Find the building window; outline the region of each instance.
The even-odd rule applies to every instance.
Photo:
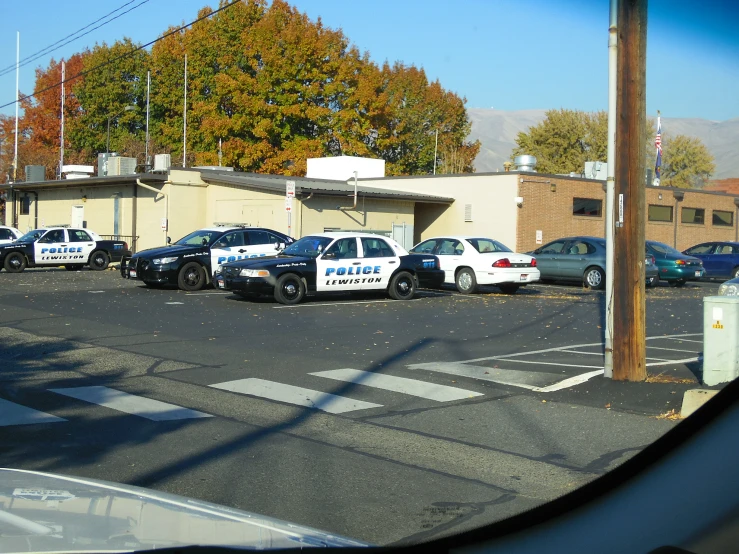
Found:
[[[704,225],[704,219],[705,210],[700,208],[695,208],[683,207],[681,214],[681,223],[697,224]]]
[[[30,211],[31,197],[27,195],[22,197],[21,196],[20,209],[20,215],[30,215]]]
[[[672,222],[673,218],[673,206],[648,205],[648,220],[658,222]]]
[[[712,218],[712,222],[714,226],[726,226],[733,227],[734,221],[733,222],[734,213],[730,211],[725,211],[713,210]]]
[[[588,216],[600,217],[602,214],[602,200],[585,198],[573,198],[573,215]]]

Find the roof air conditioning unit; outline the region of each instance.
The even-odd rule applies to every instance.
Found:
[[[136,164],[137,166],[136,158],[117,156],[110,156],[107,161],[107,176],[130,175],[136,173]]]
[[[153,172],[166,172],[170,169],[171,165],[171,154],[158,154],[154,156]]]

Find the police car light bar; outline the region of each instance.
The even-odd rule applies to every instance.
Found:
[[[214,226],[219,227],[240,227],[244,228],[247,227],[251,227],[251,225],[247,223],[239,222],[241,223],[219,222],[214,222]]]
[[[69,224],[56,224],[52,225],[46,225],[42,228],[52,229],[50,228],[69,228],[72,226]]]

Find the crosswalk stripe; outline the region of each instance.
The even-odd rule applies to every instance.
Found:
[[[528,371],[486,367],[457,362],[432,362],[408,365],[410,370],[423,370],[442,373],[492,382],[499,384],[534,390],[538,388],[554,384],[559,376],[551,373],[534,372]]]
[[[89,386],[72,388],[48,389],[52,392],[122,412],[142,417],[154,421],[165,421],[212,417],[211,415],[179,406],[139,396],[102,386]]]
[[[0,426],[7,426],[46,423],[65,422],[65,419],[32,409],[25,406],[2,399],[0,399]]]
[[[484,395],[480,393],[449,386],[434,384],[412,379],[346,368],[341,369],[310,373],[310,375],[391,391],[441,402],[460,400]]]
[[[351,411],[382,407],[382,405],[356,400],[349,398],[291,385],[255,378],[247,378],[210,385],[210,387],[237,393],[249,395],[320,410],[334,414],[346,413]]]

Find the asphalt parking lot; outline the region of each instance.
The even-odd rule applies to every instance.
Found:
[[[676,424],[658,416],[680,407],[683,391],[697,386],[702,345],[702,298],[716,292],[719,283],[690,284],[680,289],[663,286],[647,292],[648,383],[615,383],[602,377],[603,294],[571,286],[533,285],[510,297],[492,287],[469,297],[450,290],[421,292],[415,300],[399,303],[377,295],[317,296],[298,306],[282,306],[269,299],[250,301],[211,289],[189,294],[175,289],[154,290],[121,278],[117,272],[34,270],[18,274],[0,273],[0,353],[5,364],[0,375],[0,465],[92,477],[138,485],[215,502],[378,543],[430,538],[495,521],[562,494],[616,466]]]

